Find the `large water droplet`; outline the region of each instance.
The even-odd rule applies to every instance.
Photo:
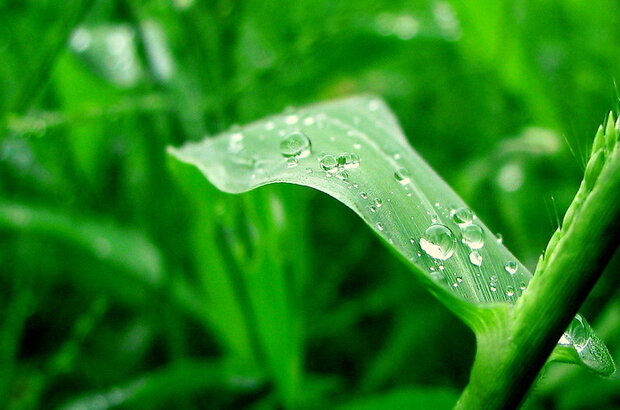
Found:
[[[475,224],[471,224],[463,227],[461,231],[462,231],[462,242],[466,244],[470,249],[481,249],[484,245],[484,232],[481,227]]]
[[[517,263],[513,261],[510,261],[505,264],[505,269],[508,273],[513,274],[515,274],[518,268],[518,267]]]
[[[480,253],[476,251],[472,251],[469,255],[469,259],[472,264],[476,266],[481,266],[483,258],[480,254]]]
[[[281,154],[285,157],[292,157],[303,158],[308,157],[311,153],[311,141],[304,133],[296,131],[296,132],[291,133],[283,139],[280,143],[280,150]]]
[[[464,207],[460,207],[451,211],[452,218],[456,224],[462,227],[471,223],[473,219],[473,212],[469,209]]]
[[[326,154],[322,156],[321,157],[319,161],[321,169],[322,169],[329,172],[333,172],[337,171],[337,161],[335,157],[330,154]]]
[[[406,185],[410,183],[410,171],[405,168],[399,168],[394,174],[395,179],[402,185]]]
[[[445,260],[449,258],[454,254],[455,248],[455,244],[454,237],[451,230],[446,226],[439,224],[434,224],[427,229],[419,241],[420,247],[430,256],[436,259]]]

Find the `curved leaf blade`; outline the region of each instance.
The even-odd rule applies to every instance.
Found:
[[[328,103],[313,105],[274,116],[196,143],[188,143],[179,149],[169,148],[169,153],[184,162],[195,165],[220,190],[231,193],[240,193],[268,184],[282,182],[308,186],[328,194],[342,202],[354,211],[384,240],[412,265],[413,271],[440,300],[466,321],[471,322],[472,308],[490,306],[497,303],[513,304],[526,288],[532,275],[470,210],[464,202],[410,146],[393,115],[382,101],[370,96],[359,96]],[[598,340],[585,320],[581,327],[592,340]],[[592,362],[581,357],[582,351],[575,349],[581,363],[592,368]],[[564,334],[568,344],[561,344],[573,348],[571,335]],[[605,346],[593,342],[592,346]]]

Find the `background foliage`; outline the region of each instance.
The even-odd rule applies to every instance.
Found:
[[[620,71],[620,3],[610,0],[591,3],[524,0],[486,4],[464,1],[242,1],[104,1],[0,0],[0,408],[139,408],[252,408],[342,406],[351,408],[448,407],[466,383],[475,345],[470,332],[415,282],[405,268],[352,212],[329,197],[294,186],[271,186],[239,197],[219,193],[191,170],[167,159],[164,147],[202,138],[296,105],[366,92],[382,95],[394,110],[412,144],[492,228],[503,234],[505,244],[531,269],[577,188],[594,131],[609,110],[618,110],[617,78]],[[620,405],[619,381],[596,378],[582,369],[553,364],[527,404],[532,408],[614,408]],[[620,347],[620,323],[616,256],[583,310],[617,360]]]

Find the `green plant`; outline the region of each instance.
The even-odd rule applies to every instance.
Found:
[[[409,146],[396,121],[382,101],[372,97],[358,97],[289,111],[178,149],[169,150],[179,160],[195,166],[221,190],[233,193],[243,192],[269,183],[282,182],[309,186],[333,196],[355,211],[412,269],[434,295],[473,330],[477,338],[477,352],[470,381],[456,408],[515,408],[521,403],[547,358],[581,364],[606,377],[614,373],[615,367],[607,348],[581,316],[573,318],[616,249],[619,235],[620,163],[618,144],[620,125],[610,113],[605,128],[601,127],[594,141],[582,184],[561,225],[553,236],[531,282],[532,276],[463,202]],[[277,287],[279,276],[268,279]]]

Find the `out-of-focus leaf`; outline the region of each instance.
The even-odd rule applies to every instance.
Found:
[[[378,410],[401,409],[429,409],[440,410],[453,408],[458,398],[458,392],[445,388],[411,388],[390,391],[383,394],[368,397],[356,400],[339,407],[340,410]]]
[[[262,376],[257,373],[238,371],[225,362],[198,362],[180,361],[175,364],[157,371],[145,374],[129,382],[102,391],[87,393],[62,405],[59,409],[68,410],[76,410],[80,409],[99,410],[114,408],[121,406],[144,408],[158,407],[175,398],[180,398],[212,388],[227,388],[240,391],[250,391],[257,388],[262,382]]]
[[[82,248],[97,258],[123,268],[142,282],[152,286],[158,285],[163,277],[161,256],[157,248],[142,235],[135,230],[119,227],[113,224],[74,216],[47,208],[0,200],[0,229],[8,229],[40,234],[67,241]]]

